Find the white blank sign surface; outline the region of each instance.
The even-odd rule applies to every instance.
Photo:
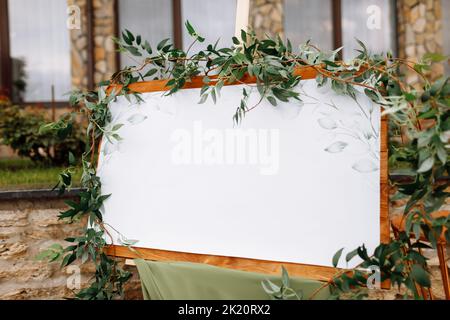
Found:
[[[110,127],[122,124],[119,130],[120,141],[103,139],[98,169],[104,194],[112,194],[103,207],[105,221],[121,233],[125,238],[139,240],[135,246],[167,250],[329,266],[335,252],[344,246],[349,251],[364,243],[369,250],[374,248],[380,241],[379,143],[380,109],[359,93],[354,98],[334,94],[329,88],[316,88],[315,81],[304,81],[297,87],[303,101],[280,104],[275,108],[265,101],[248,113],[239,126],[234,126],[232,118],[242,96],[242,86],[230,86],[222,88],[222,94],[215,105],[210,100],[199,105],[199,89],[186,89],[168,97],[159,92],[142,94],[145,103],[131,103],[121,96],[110,105],[112,116]],[[252,107],[260,98],[254,89],[247,106]]]

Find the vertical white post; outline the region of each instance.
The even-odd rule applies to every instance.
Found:
[[[248,26],[249,20],[250,0],[237,0],[236,14],[235,29],[235,36],[239,38],[241,29],[246,30]]]

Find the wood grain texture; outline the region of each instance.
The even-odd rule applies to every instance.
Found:
[[[147,260],[162,261],[175,261],[201,263],[212,265],[225,268],[268,274],[281,275],[281,266],[285,267],[290,275],[324,281],[330,280],[340,269],[330,267],[301,264],[244,258],[190,253],[172,251],[146,248],[133,247],[133,251],[124,246],[112,245],[105,248],[106,254],[113,256],[131,259],[140,258]]]
[[[383,117],[381,122],[380,135],[380,243],[389,243],[390,239],[390,229],[389,206],[389,191],[388,168],[388,121],[387,117]]]
[[[170,89],[167,85],[168,79],[161,80],[157,80],[138,82],[130,84],[128,87],[132,92],[142,93],[151,92],[166,91]],[[312,67],[304,67],[296,68],[293,75],[300,76],[304,80],[310,79],[314,79],[317,75],[317,71]],[[183,86],[183,89],[201,88],[204,84],[202,75],[194,77]],[[256,83],[256,77],[247,75],[243,75],[245,76],[237,82],[231,83],[225,83],[226,86],[230,85],[234,85],[242,83],[245,84],[252,84]],[[110,93],[113,89],[117,92],[121,91],[122,85],[112,85],[108,87],[107,92]],[[211,81],[208,85],[214,85],[217,81],[217,76],[210,76]]]
[[[135,252],[124,246],[111,245],[106,248],[107,255],[125,258],[141,258],[149,260],[162,261],[180,261],[202,263],[228,268],[270,274],[280,274],[282,265],[286,268],[290,275],[325,281],[330,280],[336,273],[338,269],[322,266],[281,262],[233,257],[189,253],[155,249],[149,248],[133,248]],[[385,116],[381,121],[380,134],[380,241],[387,244],[390,240],[389,205],[388,160],[388,121]],[[142,93],[150,92],[165,91],[169,89],[166,85],[168,80],[156,80],[150,81],[133,83],[129,87],[131,91]],[[314,79],[318,72],[312,67],[297,68],[294,74],[301,76],[303,80],[308,79]],[[201,88],[204,84],[201,76],[193,78],[191,82],[186,83],[183,89],[196,88]],[[256,83],[256,79],[247,75],[240,82],[248,84]],[[108,92],[114,90],[120,90],[121,86],[117,85],[112,85],[108,88]],[[210,85],[214,85],[216,77],[209,77],[214,81],[210,81]],[[383,283],[381,288],[389,288],[389,284]],[[236,83],[228,83],[224,85],[232,85]]]

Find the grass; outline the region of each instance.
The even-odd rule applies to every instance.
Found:
[[[0,190],[18,190],[41,189],[50,189],[54,187],[58,180],[58,174],[65,168],[61,167],[48,166],[32,162],[31,160],[18,158],[20,159],[0,159]],[[77,170],[73,177],[74,185],[76,187],[81,175],[81,170]]]

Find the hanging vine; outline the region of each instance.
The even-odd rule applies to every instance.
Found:
[[[59,218],[69,222],[87,219],[83,236],[64,239],[71,244],[65,247],[55,245],[40,254],[39,258],[51,261],[61,260],[62,268],[77,261],[95,263],[96,273],[90,286],[75,293],[78,299],[110,299],[123,295],[123,286],[132,275],[120,267],[118,261],[104,254],[105,245],[114,240],[105,227],[101,210],[103,202],[110,196],[102,193],[100,180],[96,172],[99,142],[102,137],[111,141],[120,140],[119,126],[108,126],[111,117],[108,106],[120,94],[129,100],[142,101],[140,95],[129,88],[134,82],[168,78],[166,95],[174,94],[195,77],[201,76],[204,84],[200,91],[199,104],[211,99],[215,103],[224,84],[244,84],[242,98],[231,121],[237,125],[265,99],[276,108],[278,103],[300,101],[302,96],[294,89],[302,79],[294,70],[298,68],[310,67],[317,73],[316,82],[319,87],[329,85],[338,94],[354,96],[358,87],[363,88],[366,95],[384,108],[384,114],[389,114],[392,136],[407,136],[407,141],[397,141],[390,145],[390,166],[408,173],[409,180],[405,182],[394,182],[397,192],[395,197],[410,197],[404,212],[408,220],[405,234],[388,245],[380,245],[370,257],[363,246],[348,254],[347,261],[358,255],[364,261],[362,266],[375,264],[381,266],[383,279],[389,278],[394,284],[405,285],[417,297],[413,283],[429,286],[426,260],[417,249],[425,244],[411,245],[408,235],[411,231],[416,233],[423,230],[434,246],[436,241],[434,234],[439,235],[446,226],[445,236],[450,239],[448,219],[433,219],[429,214],[442,205],[448,195],[448,141],[450,129],[449,108],[450,85],[447,78],[430,83],[424,75],[431,63],[446,60],[442,55],[428,54],[418,63],[395,58],[390,54],[371,54],[360,40],[358,56],[350,61],[338,61],[338,49],[327,54],[308,41],[294,50],[290,41],[279,38],[258,40],[253,32],[241,31],[240,38],[232,37],[232,47],[219,47],[218,42],[202,46],[206,49],[191,53],[194,45],[205,41],[187,20],[185,26],[193,41],[186,51],[174,48],[168,39],[163,40],[154,48],[140,36],[125,30],[120,39],[114,39],[120,52],[127,54],[137,63],[116,72],[109,80],[98,84],[98,90],[85,92],[78,91],[71,93],[70,102],[77,110],[55,122],[41,127],[42,132],[50,131],[61,136],[67,136],[77,115],[81,114],[87,118],[88,124],[86,133],[87,147],[80,160],[68,154],[70,166],[60,174],[56,188],[62,193],[71,188],[73,168],[81,163],[83,173],[81,179],[83,190],[76,201],[66,201],[69,209],[60,213]],[[350,292],[355,297],[364,297],[360,290],[365,283],[365,276],[357,270],[338,273],[326,286],[332,287],[335,298]],[[403,83],[399,74],[400,66],[418,73],[423,80],[423,89],[418,90]],[[256,105],[248,105],[249,87],[256,87],[260,98]],[[256,85],[245,84],[243,80],[247,75],[256,78]],[[129,246],[135,244],[121,236],[121,244]],[[425,129],[422,125],[423,120],[431,120],[432,126]],[[339,251],[332,261],[337,265],[340,255]]]

